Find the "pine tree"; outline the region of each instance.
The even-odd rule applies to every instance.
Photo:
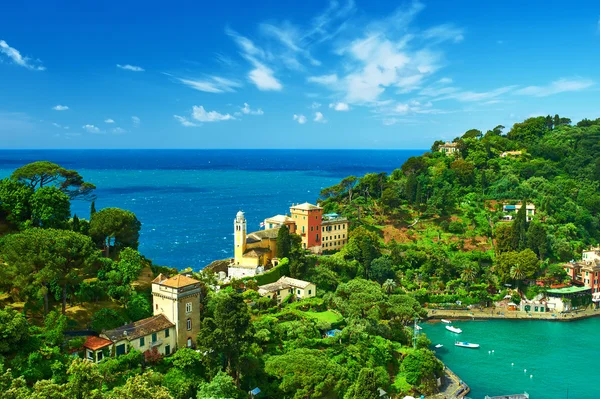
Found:
[[[90,219],[91,221],[91,217],[96,213],[95,201],[93,201],[91,202],[90,215]]]
[[[80,221],[77,215],[75,213],[72,220],[72,231],[76,232],[80,232],[81,228],[80,223]]]
[[[527,201],[524,200],[520,203],[522,204],[516,215],[514,222],[513,221],[511,232],[513,245],[512,246],[514,250],[520,251],[527,248],[527,230],[528,226],[526,212],[526,207]]]

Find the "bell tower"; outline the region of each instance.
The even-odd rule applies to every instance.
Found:
[[[246,220],[243,212],[239,211],[236,215],[234,222],[234,264],[240,264],[241,260],[246,249]]]

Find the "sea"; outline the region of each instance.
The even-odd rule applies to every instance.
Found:
[[[0,179],[9,176],[17,168],[32,161],[49,160],[66,168],[76,170],[88,181],[96,185],[96,208],[117,207],[133,211],[142,223],[139,251],[156,264],[173,267],[200,270],[212,261],[233,257],[233,219],[239,210],[244,211],[248,222],[248,232],[259,230],[261,221],[268,217],[289,212],[290,204],[307,202],[317,203],[321,189],[336,184],[345,177],[351,175],[359,176],[373,172],[391,172],[412,156],[419,156],[426,150],[0,150]],[[90,202],[78,200],[72,202],[72,212],[81,218],[89,218]]]
[[[445,329],[446,324],[438,322],[421,324],[423,331],[432,342],[432,347],[436,352],[437,357],[471,387],[469,398],[482,399],[487,395],[496,396],[528,392],[530,399],[600,399],[600,386],[597,376],[600,348],[598,344],[598,331],[600,331],[600,317],[569,322],[530,320],[494,320],[456,321],[452,325],[463,329],[462,334],[455,334]],[[472,349],[454,346],[455,340],[480,344],[480,349]],[[435,344],[442,344],[443,348],[435,349]]]

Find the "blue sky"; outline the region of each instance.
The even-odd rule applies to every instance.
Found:
[[[576,120],[600,117],[600,4],[590,1],[557,1],[533,2],[506,0],[499,2],[463,1],[317,1],[287,2],[267,0],[256,2],[222,0],[218,2],[103,1],[99,2],[64,1],[31,3],[14,1],[3,5],[0,15],[0,148],[428,148],[435,139],[450,139],[471,128],[488,129],[502,123],[507,127],[530,116],[558,113]]]

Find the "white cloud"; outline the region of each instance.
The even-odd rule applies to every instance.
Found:
[[[133,125],[137,128],[141,123],[141,119],[140,118],[136,116],[133,116],[131,117]]]
[[[123,134],[127,132],[128,131],[120,127],[116,127],[111,130],[113,134]]]
[[[282,89],[282,84],[275,78],[272,70],[266,66],[257,62],[254,69],[249,72],[249,78],[256,86],[259,90],[264,91],[278,91]]]
[[[527,95],[537,97],[544,97],[564,92],[580,91],[588,88],[594,85],[594,81],[587,79],[569,79],[561,78],[563,79],[556,80],[545,86],[529,86],[516,91],[515,94],[522,95]]]
[[[64,105],[57,105],[52,108],[52,109],[58,111],[65,111],[69,109],[69,107]]]
[[[206,79],[197,80],[191,79],[175,78],[176,80],[193,89],[204,92],[213,93],[235,92],[235,88],[238,88],[242,86],[239,82],[217,76],[210,76]]]
[[[320,108],[322,104],[321,104],[317,102],[313,102],[311,105],[311,108],[314,109],[318,109]]]
[[[244,103],[244,105],[241,109],[241,111],[243,114],[250,115],[263,115],[264,113],[262,109],[260,108],[253,110],[251,109],[248,103]]]
[[[141,67],[128,64],[123,65],[119,64],[116,64],[117,67],[121,69],[136,72],[141,72],[146,71]]]
[[[115,122],[114,120],[109,118],[109,119],[104,120],[104,122],[110,124],[115,123]]]
[[[338,82],[338,78],[337,74],[329,74],[331,75],[326,75],[314,76],[308,77],[307,80],[309,82],[316,83],[328,86],[336,84]]]
[[[215,122],[229,120],[235,119],[232,115],[228,114],[222,114],[216,111],[206,111],[203,106],[193,106],[192,117],[197,120],[201,122]]]
[[[173,115],[174,119],[175,119],[181,123],[181,125],[185,126],[186,127],[195,127],[200,126],[200,125],[190,121],[186,118],[178,115]]]
[[[293,120],[297,121],[300,124],[305,124],[307,122],[307,118],[304,115],[300,114],[301,115],[294,114],[293,116]]]
[[[18,65],[26,68],[32,70],[44,71],[46,68],[41,65],[35,65],[40,64],[40,60],[32,60],[31,58],[22,56],[20,52],[16,49],[9,46],[7,42],[3,40],[0,40],[0,53],[3,54],[13,61],[12,62]]]
[[[450,78],[446,77],[439,79],[437,83],[442,84],[449,84],[453,82],[454,81]]]
[[[438,101],[452,99],[462,102],[472,102],[488,100],[493,99],[502,95],[507,94],[515,90],[518,86],[514,85],[497,88],[487,91],[480,92],[470,91],[461,91],[460,89],[448,87],[446,91],[450,93],[433,99],[432,101]],[[444,90],[442,89],[437,92],[438,95]]]
[[[324,116],[321,112],[317,112],[315,113],[314,122],[322,123],[326,123],[327,121]]]
[[[101,133],[101,130],[97,127],[93,125],[89,124],[85,124],[87,125],[82,126],[83,129],[90,133]]]
[[[338,102],[336,103],[331,103],[329,104],[329,108],[331,108],[335,110],[336,111],[349,111],[350,108],[348,104],[343,102]]]

